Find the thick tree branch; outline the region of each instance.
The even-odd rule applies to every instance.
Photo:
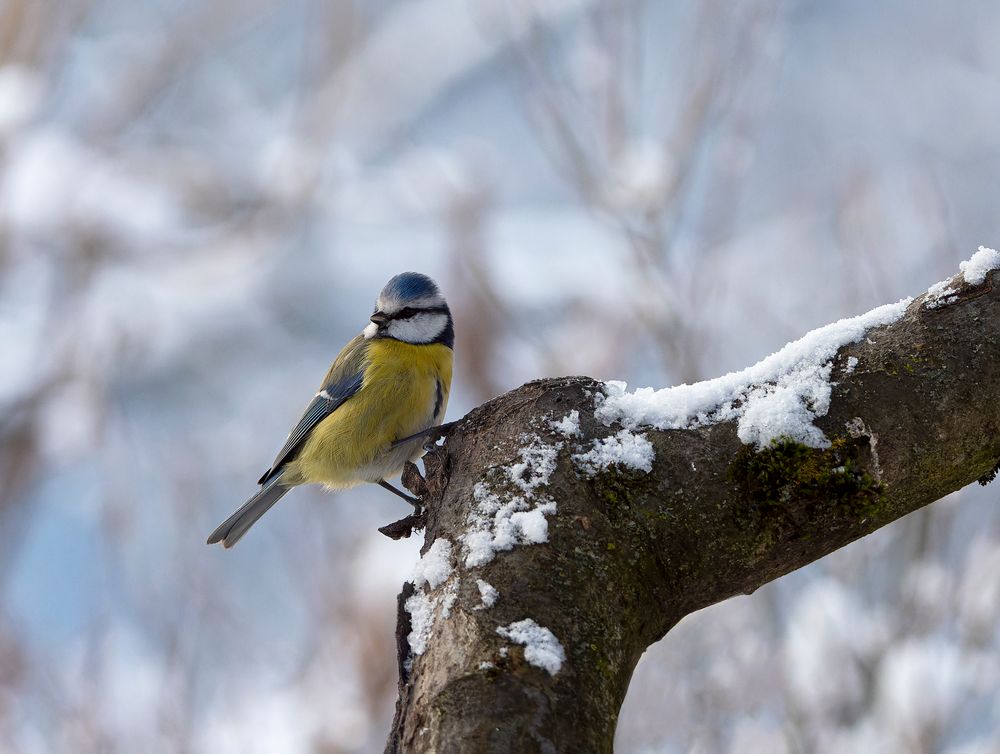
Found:
[[[988,474],[1000,460],[1000,272],[971,286],[960,276],[949,282],[956,293],[938,308],[928,308],[924,296],[912,302],[897,322],[870,330],[859,342],[840,348],[833,360],[830,410],[815,422],[832,444],[823,450],[781,440],[758,451],[738,439],[734,421],[666,431],[637,428],[652,443],[654,457],[650,473],[617,464],[590,474],[574,457],[621,430],[594,417],[602,385],[585,377],[535,381],[473,410],[426,461],[429,506],[425,554],[416,584],[400,595],[400,699],[387,751],[610,751],[617,718],[634,666],[644,650],[687,614],[740,593],[747,593]],[[561,662],[544,632],[524,633],[510,627],[528,618],[551,632],[566,659]],[[582,434],[569,436],[552,425],[576,409]],[[500,516],[512,526],[495,528],[482,515],[501,506]],[[483,580],[500,594],[492,606]],[[504,519],[503,505],[522,510]]]

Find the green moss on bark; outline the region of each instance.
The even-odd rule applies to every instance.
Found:
[[[864,519],[879,517],[884,511],[883,485],[866,471],[860,460],[863,446],[857,441],[842,437],[834,440],[828,449],[815,449],[786,438],[780,438],[759,451],[750,445],[742,447],[728,468],[728,478],[740,490],[743,500],[736,513],[743,523],[761,531],[757,549],[765,548],[780,535],[808,538],[817,524],[830,517]]]

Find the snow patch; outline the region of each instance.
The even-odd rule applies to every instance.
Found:
[[[458,580],[453,580],[447,587],[441,599],[441,617],[447,619],[450,617],[451,611],[457,599]]]
[[[1000,251],[980,246],[977,252],[970,260],[960,263],[960,269],[963,274],[965,282],[970,285],[981,285],[990,271],[1000,269]]]
[[[438,537],[414,566],[412,581],[417,591],[406,600],[403,607],[410,614],[411,630],[407,638],[413,656],[421,655],[425,652],[433,632],[433,628],[439,606],[441,616],[447,620],[457,597],[458,580],[456,579],[446,586],[442,594],[434,596],[426,589],[433,590],[446,582],[452,574],[454,570],[451,564],[452,544],[448,539]]]
[[[935,309],[943,307],[957,300],[959,290],[950,286],[950,281],[942,281],[931,286],[927,291],[924,303],[924,307],[928,309]]]
[[[497,589],[487,582],[481,579],[477,579],[476,583],[481,597],[481,605],[475,609],[483,609],[492,607],[496,602],[499,597],[499,593]]]
[[[968,260],[960,263],[959,267],[965,284],[976,286],[981,285],[990,271],[1000,269],[1000,252],[980,245],[977,252]],[[946,280],[934,284],[928,288],[923,306],[928,309],[938,309],[957,301],[960,290],[951,285],[951,280]]]
[[[579,416],[579,411],[575,409],[558,421],[550,420],[549,425],[552,429],[568,438],[576,437],[581,435]]]
[[[428,550],[415,565],[412,580],[415,586],[419,588],[425,584],[434,589],[445,581],[449,577],[453,570],[451,563],[452,543],[448,539],[440,538],[434,541]]]
[[[511,482],[521,489],[526,497],[532,497],[536,488],[547,483],[556,466],[557,454],[562,445],[550,446],[542,443],[536,435],[532,440],[532,444],[519,450],[520,461],[513,464],[506,469]]]
[[[613,436],[593,441],[593,447],[587,452],[574,455],[573,459],[586,474],[593,476],[615,464],[631,469],[651,472],[655,453],[652,444],[645,435],[634,433],[627,429],[623,429]]]
[[[892,324],[902,316],[912,299],[908,298],[896,303],[882,306],[860,316],[844,319],[813,331],[749,368],[708,381],[662,389],[642,388],[629,393],[624,382],[605,382],[605,397],[598,396],[595,416],[607,425],[620,421],[627,430],[648,425],[662,430],[700,427],[727,421],[738,421],[737,433],[742,442],[762,447],[783,436],[812,447],[829,447],[828,438],[811,422],[828,412],[832,392],[830,377],[834,358],[841,347],[860,341],[873,328]]]
[[[437,603],[437,599],[422,592],[417,592],[409,597],[404,604],[404,608],[410,614],[411,630],[407,637],[412,655],[422,655],[426,650],[432,631]]]
[[[556,513],[556,502],[549,497],[536,494],[537,489],[547,483],[556,466],[557,455],[562,444],[546,445],[536,436],[531,436],[529,445],[519,450],[520,460],[511,465],[498,469],[503,481],[510,483],[521,492],[508,499],[501,498],[487,482],[478,482],[473,489],[475,504],[468,517],[469,529],[461,537],[466,549],[465,565],[471,568],[489,563],[498,551],[504,551],[523,544],[540,544],[548,541],[548,526],[546,516]]]
[[[524,654],[525,658],[530,664],[544,669],[552,675],[557,674],[566,658],[562,645],[550,630],[538,625],[533,619],[525,619],[497,628],[497,634],[525,647]]]

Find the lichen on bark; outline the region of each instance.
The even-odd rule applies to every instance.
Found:
[[[864,519],[880,515],[886,486],[872,475],[860,461],[868,445],[863,440],[840,437],[834,438],[828,448],[816,449],[783,436],[760,450],[749,444],[740,449],[728,467],[727,476],[741,493],[746,508],[741,512],[747,524],[769,534],[774,528],[787,528],[786,537],[809,536],[810,523],[820,521],[828,515],[851,516]]]

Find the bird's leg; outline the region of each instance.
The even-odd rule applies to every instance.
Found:
[[[398,489],[388,482],[384,480],[379,480],[378,485],[398,496],[403,499],[414,507],[416,513],[420,513],[423,507],[422,502],[417,498],[411,496]]]
[[[421,499],[409,496],[383,479],[379,485],[407,501],[414,507],[414,513],[400,520],[379,528],[379,532],[393,539],[398,539],[410,536],[414,530],[424,528],[426,524],[427,515]],[[427,492],[425,479],[421,475],[416,465],[408,461],[404,466],[402,477],[402,482],[405,487],[423,497]]]
[[[446,436],[451,429],[459,422],[457,420],[432,427],[393,442],[390,447],[394,448],[418,438],[424,438],[424,448],[429,449],[435,445],[438,440]]]

